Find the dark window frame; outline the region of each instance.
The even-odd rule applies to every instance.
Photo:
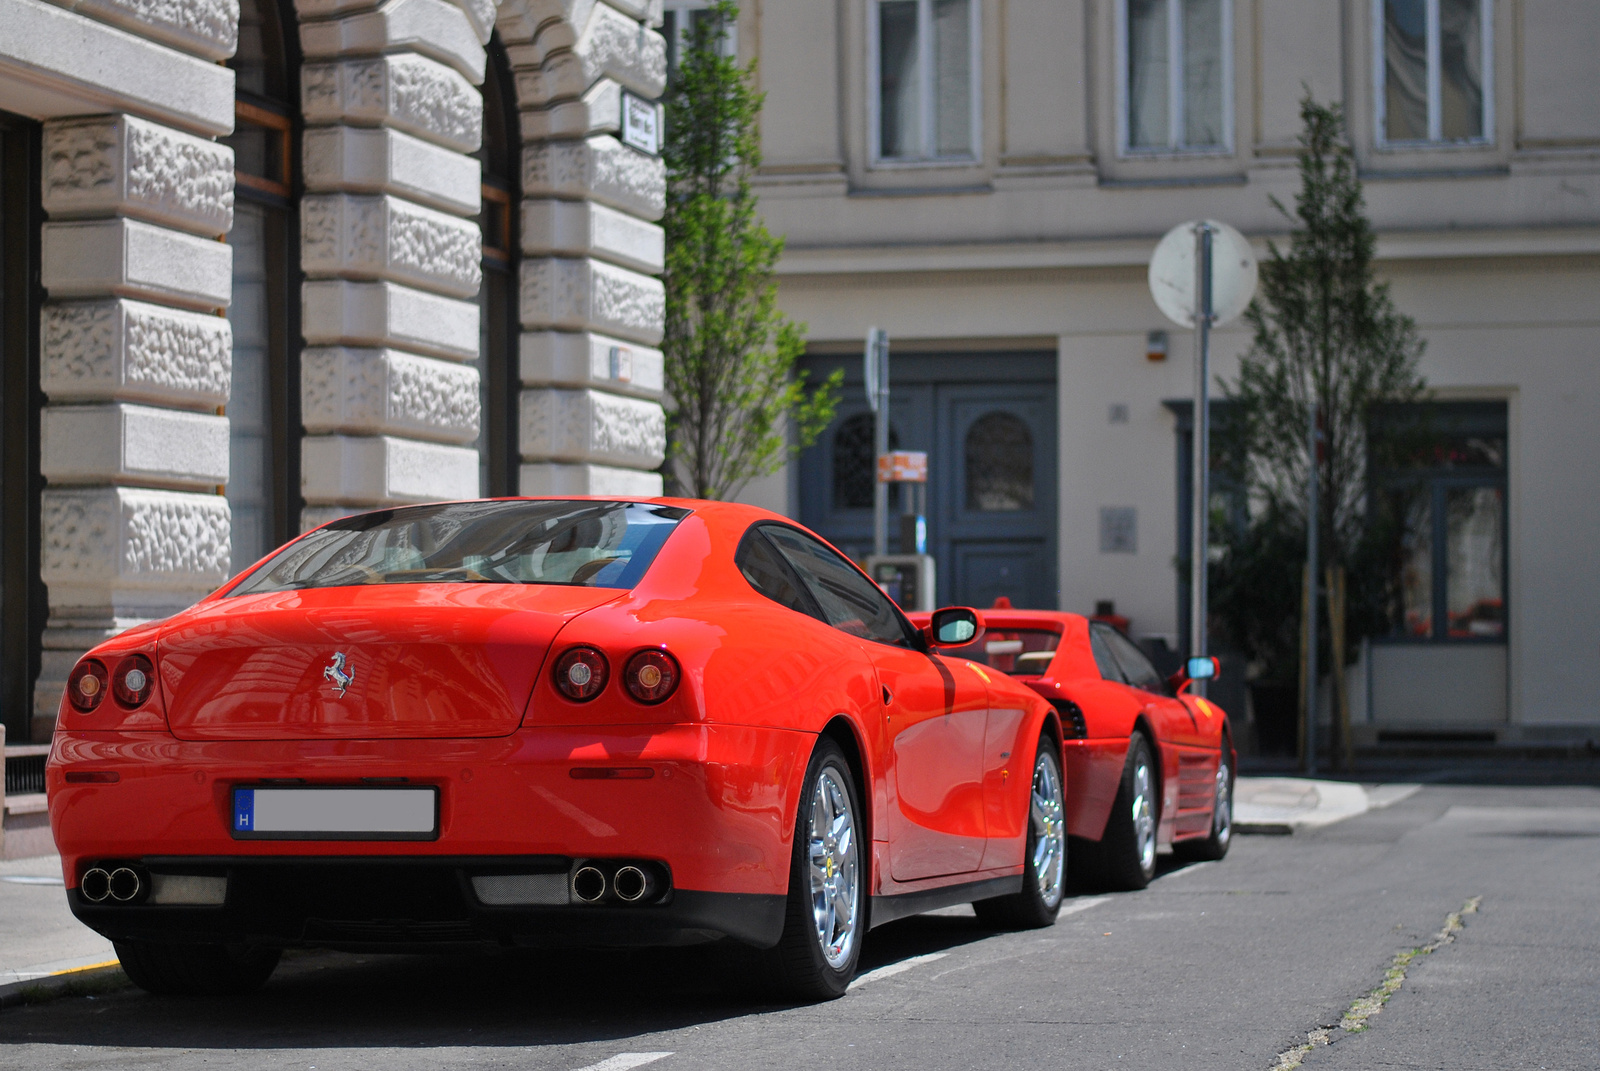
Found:
[[[487,45],[486,76],[483,85],[485,119],[480,181],[481,199],[480,221],[483,243],[480,313],[485,319],[479,370],[484,379],[480,394],[483,403],[480,444],[485,496],[502,497],[518,494],[521,455],[518,435],[521,382],[518,349],[521,327],[518,300],[518,272],[520,261],[519,191],[520,135],[514,80],[505,47],[496,31]]]

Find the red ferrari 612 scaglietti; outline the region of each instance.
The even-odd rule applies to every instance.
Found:
[[[1157,850],[1169,846],[1180,856],[1196,860],[1221,859],[1229,847],[1232,829],[1232,793],[1236,756],[1226,714],[1218,705],[1188,693],[1187,668],[1164,680],[1141,649],[1115,627],[1075,614],[998,607],[985,613],[987,632],[969,645],[949,651],[1004,673],[1033,688],[1057,709],[1066,735],[1067,814],[1074,882],[1124,889],[1144,888],[1155,874]],[[1217,661],[1203,658],[1196,670],[1216,673]],[[929,616],[921,613],[910,618],[925,625]]]
[[[1048,926],[1061,904],[1067,858],[1062,743],[1078,732],[1033,688],[940,650],[981,641],[984,623],[973,609],[946,608],[918,629],[854,564],[804,529],[752,507],[689,500],[515,499],[399,507],[348,517],[301,536],[177,617],[128,631],[88,652],[69,675],[48,768],[49,810],[73,912],[114,942],[128,976],[151,992],[246,992],[264,983],[285,947],[410,950],[476,944],[682,944],[729,939],[760,950],[775,978],[793,994],[822,999],[845,991],[869,927],[941,906],[974,901],[980,919],[1007,927]]]

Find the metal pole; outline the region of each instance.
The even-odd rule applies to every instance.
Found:
[[[1315,774],[1317,765],[1318,689],[1318,578],[1319,532],[1318,451],[1319,442],[1318,408],[1314,401],[1311,405],[1308,430],[1307,573],[1308,596],[1306,609],[1307,627],[1306,679],[1303,683],[1306,693],[1306,741],[1305,760],[1308,774]]]
[[[888,508],[888,484],[878,478],[878,459],[889,452],[889,339],[886,331],[878,330],[873,333],[871,358],[875,363],[875,380],[876,394],[873,405],[875,416],[874,455],[872,469],[874,484],[874,554],[880,557],[887,554]]]
[[[1192,480],[1190,630],[1190,657],[1207,656],[1207,598],[1209,503],[1209,336],[1213,313],[1212,288],[1212,228],[1203,222],[1196,227],[1196,267],[1197,275],[1195,320],[1197,337],[1195,369]],[[1207,683],[1200,679],[1191,685],[1191,692],[1204,697]]]

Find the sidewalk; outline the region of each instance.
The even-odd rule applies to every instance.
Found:
[[[1296,830],[1317,828],[1400,802],[1417,792],[1421,786],[1413,783],[1367,785],[1286,777],[1240,777],[1236,780],[1234,796],[1234,829],[1241,834],[1293,834]]]
[[[109,941],[79,923],[69,910],[64,893],[59,858],[53,855],[0,861],[0,1007],[20,1000],[24,990],[43,984],[52,987],[83,976],[88,968],[114,966],[117,959]]]

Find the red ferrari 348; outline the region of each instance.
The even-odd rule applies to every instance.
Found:
[[[1179,856],[1198,860],[1222,858],[1231,841],[1233,784],[1236,758],[1228,720],[1221,707],[1189,692],[1187,668],[1163,680],[1143,651],[1113,626],[1070,613],[998,608],[984,612],[988,631],[972,643],[949,652],[1011,676],[1045,697],[1057,711],[1066,735],[1067,816],[1074,883],[1124,889],[1144,888],[1154,875],[1158,850],[1170,847]],[[1216,671],[1215,659],[1196,669]],[[912,621],[926,623],[928,614],[911,616]]]
[[[515,499],[396,507],[337,520],[293,541],[184,613],[119,635],[88,652],[69,676],[48,768],[49,808],[73,912],[112,941],[130,978],[154,992],[248,991],[267,980],[283,948],[407,949],[552,943],[681,944],[729,939],[754,948],[789,992],[820,999],[845,991],[869,928],[905,915],[966,901],[997,926],[1048,926],[1063,898],[1066,846],[1062,744],[1079,732],[1036,689],[944,651],[982,640],[982,616],[967,608],[946,608],[918,629],[854,564],[807,531],[753,507],[685,500]]]

